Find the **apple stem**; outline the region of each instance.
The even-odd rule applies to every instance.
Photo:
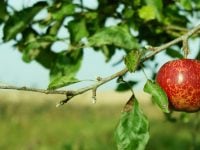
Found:
[[[184,36],[182,37],[182,41],[183,49],[182,47],[184,54],[184,58],[186,59],[190,51],[189,48],[188,40],[188,36]]]
[[[125,80],[122,78],[121,81],[126,84],[127,84],[127,85],[130,89],[133,95],[134,95],[134,92],[131,85]]]

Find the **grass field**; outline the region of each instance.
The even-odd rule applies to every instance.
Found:
[[[123,106],[122,103],[112,104],[113,103],[97,104],[79,104],[79,101],[77,100],[62,107],[58,108],[55,107],[55,101],[51,100],[63,97],[53,97],[42,95],[30,95],[22,94],[17,96],[12,93],[0,94],[0,149],[3,150],[117,150],[114,142],[113,135],[116,126]],[[146,104],[141,103],[142,107],[150,121],[150,133],[151,135],[150,140],[147,146],[147,150],[200,150],[200,132],[195,128],[192,122],[184,123],[180,121],[173,123],[167,121],[157,107],[150,105],[150,103]],[[81,99],[88,99],[87,95],[78,98]],[[195,115],[191,114],[192,119],[194,120]],[[196,135],[195,141],[194,143],[194,135]],[[114,98],[114,95],[109,96]]]

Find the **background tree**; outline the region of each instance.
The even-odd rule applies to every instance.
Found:
[[[127,90],[139,82],[134,79],[125,82],[123,76],[128,72],[142,71],[144,68],[148,68],[150,63],[155,67],[151,68],[152,73],[149,77],[154,81],[158,62],[154,59],[156,54],[165,49],[166,55],[175,58],[180,58],[187,57],[189,52],[188,39],[191,35],[193,39],[197,39],[200,28],[200,26],[196,26],[199,18],[200,1],[196,0],[189,1],[183,0],[179,0],[175,1],[171,0],[137,0],[133,1],[125,0],[118,0],[110,1],[102,0],[96,1],[94,6],[88,5],[87,0],[74,1],[70,0],[56,0],[36,1],[32,6],[26,6],[21,10],[15,10],[9,1],[3,0],[0,3],[0,24],[3,25],[3,42],[14,41],[14,45],[22,54],[22,58],[24,62],[28,63],[34,60],[46,68],[50,70],[50,82],[47,90],[33,89],[26,87],[20,88],[12,86],[4,86],[0,88],[12,88],[22,90],[41,92],[51,94],[66,94],[66,99],[60,102],[58,106],[62,105],[74,97],[87,91],[92,89],[92,95],[95,101],[97,88],[115,78],[118,78],[119,85],[116,90],[120,91]],[[127,54],[123,60],[119,60],[118,64],[125,62],[126,68],[105,78],[99,77],[89,86],[73,91],[61,91],[56,89],[82,81],[76,78],[76,74],[80,69],[83,57],[84,48],[91,47],[91,50],[103,52],[107,62],[109,62],[113,55],[119,50],[123,51]],[[115,134],[118,147],[118,149],[144,149],[149,137],[149,127],[148,120],[142,112],[136,99],[133,91],[133,95],[125,106],[122,116]],[[149,79],[144,88],[145,91],[153,95],[154,100],[165,113],[169,113],[167,97],[160,87]],[[54,49],[53,45],[58,42],[62,42],[66,44],[66,48],[58,52]],[[196,59],[200,59],[200,51],[196,55]]]

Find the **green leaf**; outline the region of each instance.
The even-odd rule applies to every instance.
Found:
[[[7,19],[8,16],[6,8],[6,2],[3,0],[1,0],[0,3],[0,24]]]
[[[52,65],[56,60],[56,58],[57,54],[54,52],[49,49],[51,48],[49,48],[41,50],[39,54],[36,58],[35,60],[44,67],[48,69],[50,69]]]
[[[117,86],[116,91],[121,92],[125,91],[130,90],[130,88],[134,85],[138,83],[139,82],[133,81],[128,81],[125,83],[121,83]]]
[[[158,19],[160,22],[162,18],[163,4],[162,0],[145,0],[145,1],[147,5],[152,7],[153,8],[155,9],[153,10],[155,14],[157,19]]]
[[[139,16],[140,18],[145,20],[146,21],[154,20],[156,17],[156,12],[154,11],[154,7],[149,5],[145,6],[143,6],[143,7],[139,9]]]
[[[124,18],[129,19],[133,16],[134,12],[134,11],[131,6],[130,9],[128,6],[127,8],[123,10],[123,12]]]
[[[132,0],[132,5],[136,7],[140,6],[141,5],[141,1],[143,0],[134,0],[133,2]]]
[[[22,33],[22,37],[23,37],[15,46],[17,47],[19,51],[23,53],[23,60],[28,63],[32,61],[34,59],[44,67],[50,69],[52,65],[51,64],[55,62],[57,54],[55,52],[51,51],[51,46],[56,39],[56,36],[50,35],[51,34],[43,35],[39,36],[37,32],[30,27],[28,28],[26,28]]]
[[[168,99],[166,94],[158,84],[151,81],[152,80],[147,80],[147,81],[144,87],[144,92],[146,92],[152,95],[152,97],[155,103],[161,108],[163,112],[168,113],[169,113],[168,104]]]
[[[192,9],[192,5],[191,1],[185,0],[180,0],[180,3],[185,9],[190,10]]]
[[[98,17],[98,13],[96,12],[92,12],[94,11],[90,12],[85,12],[85,18],[88,20],[93,20],[97,18]]]
[[[193,7],[195,8],[199,8],[200,6],[200,1],[198,0],[193,0]]]
[[[106,27],[104,28],[100,31],[96,32],[93,36],[89,38],[89,46],[101,47],[105,45],[113,45],[120,48],[124,48],[129,50],[133,49],[137,49],[139,46],[137,40],[133,37],[129,31],[129,29],[125,26],[113,26],[109,27]]]
[[[173,49],[170,48],[166,50],[166,54],[172,57],[173,58],[183,58],[184,56],[179,52]]]
[[[8,41],[16,37],[16,35],[24,30],[31,22],[36,14],[48,4],[45,2],[39,2],[34,5],[34,6],[27,8],[23,9],[22,11],[16,12],[11,16],[9,18],[5,24],[3,31],[4,34],[3,39],[4,41]]]
[[[140,61],[141,56],[141,52],[137,50],[133,50],[127,54],[124,60],[126,66],[130,72],[134,72],[137,68],[138,65]]]
[[[86,27],[86,23],[84,19],[80,19],[82,20],[74,20],[70,22],[69,21],[68,27],[70,34],[70,39],[72,43],[73,45],[73,43],[77,43],[81,41],[80,40],[84,37],[87,37],[89,35]]]
[[[83,52],[82,51],[81,49],[78,49],[76,50],[64,52],[59,53],[55,62],[52,67],[50,73],[50,79],[51,81],[48,88],[51,89],[53,88],[54,89],[58,88],[71,84],[78,82],[78,81],[75,77],[81,65]]]
[[[32,38],[32,40],[28,41],[27,42],[24,46],[23,51],[23,57],[22,57],[24,61],[28,63],[35,59],[36,59],[36,58],[41,52],[42,51],[45,49],[50,49],[49,47],[52,43],[56,41],[56,40],[55,36],[48,35],[44,35],[37,39]]]
[[[66,86],[72,84],[80,82],[81,81],[77,79],[72,76],[63,76],[59,78],[57,78],[54,80],[49,84],[48,89],[55,89]]]
[[[61,3],[63,4],[59,4],[55,5],[57,4],[53,5],[50,9],[49,7],[49,11],[51,14],[53,19],[56,20],[60,21],[67,16],[72,15],[73,15],[73,14],[75,11],[75,4],[71,4]]]
[[[115,53],[115,47],[112,45],[106,45],[101,47],[103,48],[101,50],[106,58],[106,62],[110,61],[110,60]]]
[[[147,143],[149,139],[149,123],[146,117],[140,108],[137,99],[133,96],[132,96],[126,105],[124,109],[124,112],[122,112],[121,117],[116,130],[115,133],[115,138],[117,145],[118,150],[144,150]]]

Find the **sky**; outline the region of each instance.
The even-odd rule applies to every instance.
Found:
[[[49,81],[49,71],[34,61],[28,64],[22,61],[22,55],[17,50],[12,47],[12,42],[7,43],[0,45],[0,84],[20,86],[34,87],[41,88],[47,88]],[[123,51],[118,51],[113,57],[109,63],[106,63],[103,54],[100,52],[96,52],[89,48],[84,49],[84,57],[81,69],[80,70],[77,75],[77,78],[81,80],[95,80],[97,76],[105,77],[115,73],[119,71],[125,67],[124,63],[122,63],[114,67],[113,68],[113,64],[126,55]],[[145,77],[143,73],[135,73],[133,74],[128,74],[127,79],[133,79],[138,80],[142,83],[137,87],[141,89],[145,82]],[[190,53],[189,58],[194,58],[194,57],[199,49],[199,40],[189,42],[192,50],[191,55]],[[163,52],[156,56],[156,61],[158,61],[160,66],[171,58],[165,56],[167,55]],[[103,89],[114,89],[116,86],[116,82],[115,80],[108,83],[101,88]],[[22,1],[26,4],[29,1],[25,0],[17,1],[19,0],[11,0],[11,2],[16,3],[15,7],[19,9],[22,7]],[[92,83],[88,81],[89,82],[84,82],[71,87],[69,88],[75,88],[83,87]],[[145,71],[148,76],[152,67],[151,65],[150,68]],[[0,37],[2,37],[2,28],[0,28]],[[61,45],[57,44],[58,50]],[[29,2],[29,4],[35,1],[33,0]]]

